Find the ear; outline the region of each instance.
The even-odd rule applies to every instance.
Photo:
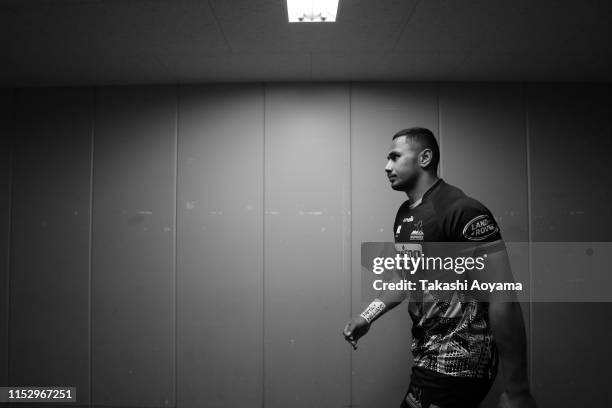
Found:
[[[419,165],[423,168],[427,167],[431,162],[433,157],[433,153],[431,149],[430,148],[426,148],[419,153],[418,161]]]

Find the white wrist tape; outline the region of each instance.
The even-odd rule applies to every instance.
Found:
[[[360,315],[362,317],[369,323],[370,323],[375,319],[385,310],[386,306],[382,301],[376,298]]]

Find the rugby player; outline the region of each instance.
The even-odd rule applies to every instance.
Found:
[[[442,295],[424,290],[417,296],[410,295],[409,310],[412,321],[412,350],[414,361],[409,387],[401,403],[401,408],[475,408],[485,398],[496,376],[499,360],[504,380],[505,389],[498,405],[505,408],[534,408],[536,404],[531,394],[527,377],[526,338],[521,308],[515,300],[499,299],[493,294],[484,301],[455,293]],[[499,280],[507,280],[511,275],[507,253],[495,220],[487,208],[437,176],[437,170],[440,157],[439,147],[432,132],[424,128],[409,128],[394,134],[385,170],[393,190],[407,193],[408,200],[401,205],[396,215],[394,227],[396,248],[414,248],[428,242],[466,242],[487,254],[487,271]],[[344,338],[355,348],[359,339],[366,334],[375,320],[402,302],[406,297],[406,292],[386,290],[382,292],[361,314],[348,322],[343,331]],[[392,281],[402,281],[401,272],[394,271]]]

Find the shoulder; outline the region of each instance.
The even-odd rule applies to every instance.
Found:
[[[491,213],[489,209],[479,201],[471,197],[465,195],[455,200],[448,208],[449,213],[469,213],[476,212]]]
[[[443,181],[441,181],[439,186],[432,200],[433,206],[437,214],[443,214],[450,210],[460,201],[467,197],[465,193],[460,189]]]
[[[477,200],[467,196],[456,201],[449,211],[451,215],[456,221],[454,233],[460,240],[475,241],[485,241],[501,239],[500,233],[500,229],[493,215],[487,207]]]
[[[490,210],[478,200],[468,196],[455,187],[449,186],[458,191],[452,191],[448,198],[444,204],[444,208],[439,208],[442,218],[444,229],[453,240],[464,241],[484,241],[497,240],[501,239],[500,229]]]

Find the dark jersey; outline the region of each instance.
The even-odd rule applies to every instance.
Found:
[[[413,336],[412,347],[415,366],[451,376],[490,379],[495,375],[497,364],[497,355],[488,319],[488,304],[474,299],[462,292],[422,290],[413,295],[409,303],[409,310],[413,323],[412,332]],[[485,248],[490,251],[504,248],[499,229],[490,211],[479,202],[467,196],[459,189],[439,179],[424,195],[419,203],[404,202],[398,210],[394,226],[396,251],[414,256],[431,256],[430,247],[443,252],[445,243],[465,243],[473,250]]]

